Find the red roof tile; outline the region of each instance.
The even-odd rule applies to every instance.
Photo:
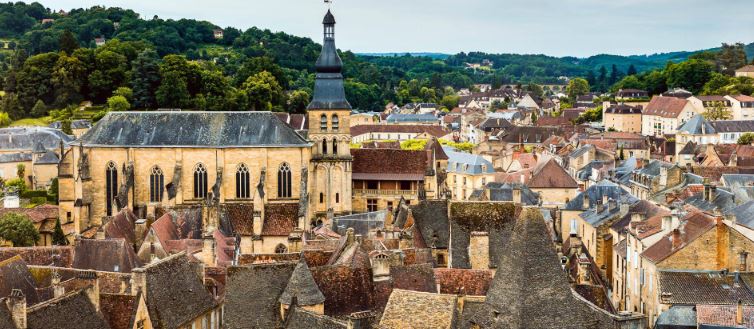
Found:
[[[528,184],[530,188],[578,188],[578,184],[558,163],[551,159],[541,169],[534,173],[533,177]]]
[[[287,203],[283,204],[269,204],[265,205],[265,217],[262,230],[262,236],[287,236],[294,230],[297,225],[299,208],[298,203]]]
[[[655,263],[661,262],[696,239],[715,226],[715,220],[711,217],[701,212],[694,212],[682,219],[679,229],[681,241],[674,248],[673,237],[673,231],[648,248],[642,254],[642,256]]]
[[[677,118],[684,108],[688,102],[687,100],[673,97],[654,96],[650,102],[647,106],[642,115],[660,116],[667,118]]]
[[[353,157],[353,179],[358,180],[372,180],[376,179],[393,180],[423,180],[427,165],[427,151],[413,151],[393,149],[352,149],[351,153]]]

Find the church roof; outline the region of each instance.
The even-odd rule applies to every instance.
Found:
[[[270,112],[188,112],[154,111],[152,112],[110,112],[93,128],[81,137],[81,142],[88,146],[113,147],[202,147],[221,148],[244,147],[305,147],[309,145],[304,138]]]

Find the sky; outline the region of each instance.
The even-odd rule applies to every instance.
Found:
[[[455,0],[334,0],[332,7],[337,20],[336,35],[338,47],[359,53],[392,52],[428,52],[451,53],[478,51],[494,53],[543,54],[554,56],[569,56],[586,57],[602,53],[623,55],[659,53],[672,51],[705,49],[719,46],[723,42],[754,43],[754,0]],[[132,9],[148,19],[156,15],[164,19],[190,18],[209,21],[222,27],[231,26],[245,30],[253,26],[311,38],[321,43],[321,21],[327,7],[322,0],[63,0],[36,0],[46,6],[56,10],[104,5]]]

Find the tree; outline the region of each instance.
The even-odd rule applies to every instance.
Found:
[[[156,52],[151,49],[146,49],[140,53],[132,64],[131,77],[131,87],[133,91],[133,104],[135,108],[144,109],[152,109],[157,107],[156,92],[160,85],[160,77],[159,58]]]
[[[625,157],[624,148],[622,144],[619,149],[619,160],[625,160]]]
[[[21,178],[25,178],[25,172],[26,168],[24,164],[20,163],[17,165],[16,171],[17,177]]]
[[[420,151],[425,149],[427,142],[427,140],[415,139],[411,139],[400,143],[400,146],[402,150]]]
[[[750,133],[745,133],[740,136],[737,142],[737,144],[742,145],[749,145],[754,144],[754,133]]]
[[[73,34],[70,30],[65,30],[61,35],[59,41],[59,49],[69,55],[73,54],[74,51],[79,48],[78,42]]]
[[[39,234],[34,226],[33,222],[25,215],[17,213],[7,213],[0,218],[0,238],[1,238],[12,243],[14,247],[29,247],[34,246],[39,239]]]
[[[72,119],[68,118],[61,120],[61,131],[66,134],[69,135],[73,135],[72,124]]]
[[[670,65],[667,70],[667,83],[669,87],[678,87],[685,88],[695,94],[700,92],[703,88],[705,84],[710,78],[715,69],[714,65],[708,61],[695,59],[692,59],[687,61]]]
[[[273,75],[267,71],[263,71],[248,78],[246,82],[243,84],[241,89],[244,93],[246,97],[248,108],[253,111],[271,111],[274,104],[280,104],[280,102],[284,96],[283,89]]]
[[[544,90],[541,85],[536,84],[532,83],[527,85],[526,89],[530,92],[535,96],[538,97],[542,97],[544,94]]]
[[[456,95],[444,95],[440,101],[440,105],[450,110],[454,109],[454,108],[458,107],[459,103],[460,97]]]
[[[538,119],[536,112],[533,111],[531,115],[531,120],[532,124],[536,123]]]
[[[114,96],[121,96],[125,98],[129,103],[132,102],[133,98],[133,91],[131,88],[125,87],[118,87],[113,93]]]
[[[311,97],[307,91],[301,90],[297,90],[292,92],[288,98],[288,112],[293,113],[305,113]]]
[[[180,73],[172,71],[165,73],[162,77],[162,81],[156,93],[156,99],[159,105],[160,106],[166,108],[182,108],[188,106],[190,102],[190,97],[186,81],[181,75]]]
[[[111,96],[113,91],[119,87],[124,85],[127,71],[127,58],[123,55],[114,52],[109,50],[97,50],[95,57],[95,70],[90,74],[88,80],[91,94],[95,102],[104,102],[107,98]]]
[[[611,68],[610,78],[608,84],[608,85],[612,85],[616,83],[619,79],[622,74],[623,73],[619,71],[617,67],[617,65],[613,64]]]
[[[68,241],[66,238],[61,226],[60,220],[59,217],[56,221],[54,229],[52,236],[52,244],[58,246],[63,246],[68,245]]]
[[[636,75],[638,73],[636,68],[635,68],[634,64],[631,64],[628,69],[627,71],[627,75],[630,76]]]
[[[5,181],[5,187],[9,187],[18,192],[21,194],[27,190],[26,181],[24,178],[20,177],[16,178]]]
[[[570,101],[575,104],[577,97],[587,94],[590,90],[589,83],[584,79],[580,78],[576,78],[569,81],[566,91]]]
[[[746,65],[747,63],[747,56],[744,48],[744,44],[740,43],[732,44],[723,43],[720,51],[716,54],[715,61],[718,71],[729,76],[733,76],[736,70]]]
[[[248,78],[257,74],[265,71],[273,75],[280,85],[286,88],[288,87],[288,81],[285,73],[281,67],[273,62],[269,57],[264,56],[260,57],[251,58],[244,62],[240,69],[236,74],[236,86],[240,86],[248,80]]]
[[[0,112],[0,128],[9,126],[12,122],[12,121],[8,113],[4,112]]]
[[[112,111],[125,111],[129,110],[131,106],[127,100],[124,96],[112,96],[107,100],[108,108]]]
[[[644,89],[645,86],[639,79],[636,75],[628,75],[622,79],[612,86],[611,91],[615,92],[621,89]]]
[[[716,102],[712,107],[707,109],[703,114],[704,118],[708,120],[729,120],[733,118],[733,116],[730,110],[726,108],[722,102]]]
[[[43,117],[47,115],[47,107],[44,102],[40,98],[36,103],[32,109],[31,114],[32,116],[37,117]]]
[[[53,86],[55,90],[55,104],[60,107],[78,103],[83,99],[82,90],[86,84],[87,76],[87,69],[84,63],[78,58],[73,56],[61,55],[57,61],[53,69],[52,80]]]
[[[24,117],[24,111],[21,105],[17,94],[13,93],[10,93],[5,95],[0,102],[0,109],[9,116],[11,120],[15,119],[19,119]]]

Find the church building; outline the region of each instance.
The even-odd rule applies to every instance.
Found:
[[[274,216],[275,232],[310,229],[312,225],[325,224],[334,216],[351,213],[351,184],[350,121],[351,107],[345,96],[341,61],[334,43],[335,16],[329,10],[324,19],[324,41],[322,53],[316,64],[316,77],[313,98],[308,108],[310,127],[307,138],[269,112],[205,112],[181,111],[111,112],[85,134],[63,155],[59,173],[61,223],[74,226],[77,234],[97,228],[124,208],[132,209],[141,218],[158,218],[162,211],[179,208],[231,205],[245,205],[254,210],[247,218],[254,221],[255,237],[272,224],[263,222]],[[256,253],[273,252],[266,247]]]

